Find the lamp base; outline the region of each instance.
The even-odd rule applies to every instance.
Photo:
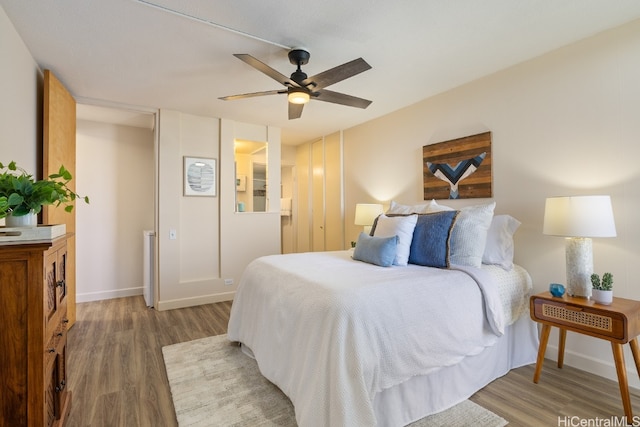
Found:
[[[592,287],[590,279],[593,269],[593,261],[592,242],[591,238],[566,238],[566,267],[567,293],[572,296],[590,298],[592,293]]]

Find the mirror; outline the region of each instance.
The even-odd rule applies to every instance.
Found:
[[[266,212],[268,207],[268,201],[266,195],[268,174],[267,167],[268,144],[264,142],[241,140],[234,140],[234,146],[236,189],[236,212]]]

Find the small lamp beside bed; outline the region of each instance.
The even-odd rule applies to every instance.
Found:
[[[366,234],[370,234],[372,226],[375,220],[379,215],[383,213],[383,205],[379,204],[356,204],[355,217],[354,224],[364,226],[364,231]]]
[[[567,291],[569,295],[589,298],[591,294],[591,284],[590,277],[593,271],[592,237],[616,237],[616,232],[610,196],[570,196],[546,198],[543,229],[543,234],[566,237],[566,269]]]

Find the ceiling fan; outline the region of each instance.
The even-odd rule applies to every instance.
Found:
[[[304,105],[311,99],[365,109],[372,101],[337,92],[326,90],[326,87],[356,75],[372,68],[365,60],[359,58],[309,77],[301,70],[301,66],[308,63],[311,54],[306,50],[301,48],[293,48],[288,53],[289,61],[298,68],[288,77],[248,54],[233,54],[239,59],[285,86],[284,89],[242,94],[220,97],[221,100],[232,100],[260,96],[279,94],[287,94],[289,120],[301,117]]]

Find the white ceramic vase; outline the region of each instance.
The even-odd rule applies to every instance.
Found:
[[[613,297],[613,291],[611,290],[604,290],[592,289],[592,299],[596,302],[600,304],[606,305],[610,305],[612,303]]]
[[[37,216],[34,212],[26,215],[20,216],[14,216],[10,214],[5,218],[5,225],[8,227],[37,227]]]

